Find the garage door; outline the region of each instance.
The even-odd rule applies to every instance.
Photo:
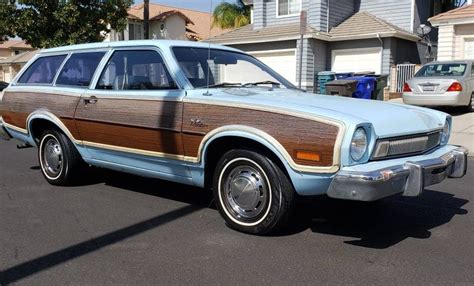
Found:
[[[294,84],[297,84],[296,77],[296,59],[295,50],[294,49],[275,52],[277,51],[267,52],[250,52],[248,53],[254,56],[261,61],[274,70],[279,74]]]
[[[377,48],[378,49],[359,49],[337,50],[332,50],[332,66],[331,70],[337,72],[353,72],[372,71],[378,74],[382,73],[381,72],[381,49]]]
[[[468,38],[470,39],[465,39],[464,46],[464,59],[474,59],[474,38]]]

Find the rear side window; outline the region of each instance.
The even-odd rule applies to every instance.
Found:
[[[88,87],[97,67],[105,53],[106,52],[91,52],[89,53],[81,53],[73,54],[68,60],[62,69],[56,83],[58,85],[81,86]]]
[[[98,82],[96,89],[121,90],[148,90],[175,89],[177,88],[166,67],[161,56],[158,52],[149,50],[128,50],[126,51],[116,51],[107,64]]]
[[[56,56],[50,56],[38,58],[33,64],[28,67],[28,68],[19,79],[17,83],[34,84],[52,84],[55,76],[66,55],[60,55]]]

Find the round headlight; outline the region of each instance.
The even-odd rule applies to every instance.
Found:
[[[451,129],[449,121],[447,120],[443,128],[441,135],[440,143],[443,145],[447,144],[449,140],[450,134]]]
[[[367,136],[366,132],[364,128],[358,127],[360,128],[357,128],[354,134],[351,142],[350,153],[353,160],[358,161],[363,157],[367,150],[368,146]]]

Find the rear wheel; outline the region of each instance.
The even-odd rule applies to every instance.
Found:
[[[39,161],[42,172],[47,181],[51,184],[60,186],[73,184],[78,176],[79,171],[84,164],[80,155],[70,140],[62,133],[55,130],[46,130],[41,137],[38,152]]]
[[[294,199],[294,190],[287,176],[279,166],[266,157],[253,151],[243,150],[231,150],[223,155],[216,167],[213,184],[213,190],[216,203],[220,213],[231,228],[247,233],[256,234],[264,234],[276,231],[286,223],[292,210]]]
[[[473,98],[474,96],[474,92],[471,96],[470,100],[468,104],[465,109],[467,109],[464,111],[469,112],[470,112],[474,111],[474,102]]]

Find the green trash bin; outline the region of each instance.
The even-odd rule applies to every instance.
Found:
[[[336,79],[336,73],[334,72],[328,71],[324,71],[322,72],[318,72],[317,77],[317,81],[319,89],[319,93],[322,94],[326,94],[325,86],[327,82],[332,81]]]

